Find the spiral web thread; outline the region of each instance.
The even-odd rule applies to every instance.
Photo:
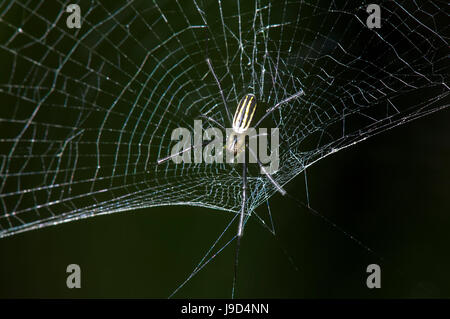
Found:
[[[174,164],[171,160],[157,166],[156,160],[171,154],[171,131],[179,126],[193,130],[193,121],[201,114],[206,114],[226,126],[230,127],[218,87],[204,60],[210,58],[232,112],[242,96],[250,92],[257,96],[260,108],[266,109],[302,90],[304,94],[286,104],[270,116],[269,125],[280,129],[280,169],[272,177],[283,186],[310,165],[330,154],[394,127],[447,107],[449,91],[447,2],[391,1],[381,2],[382,25],[379,30],[366,27],[367,4],[356,1],[203,1],[5,1],[0,4],[0,186],[0,237],[87,217],[160,205],[196,205],[234,212],[240,210],[242,181],[239,167],[228,164]],[[277,189],[261,174],[250,174],[247,209],[251,212],[275,193]],[[72,2],[80,5],[82,16],[82,29],[68,29],[66,7]],[[204,121],[204,129],[212,124]]]

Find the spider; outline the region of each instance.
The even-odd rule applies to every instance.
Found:
[[[227,152],[232,153],[234,157],[243,152],[246,153],[247,149],[251,151],[246,142],[245,138],[254,116],[257,105],[257,101],[256,97],[253,93],[249,93],[243,96],[237,106],[232,121],[230,112],[219,80],[214,70],[211,60],[208,57],[206,60],[209,70],[213,76],[220,92],[224,107],[232,128],[232,133],[228,136],[225,148]],[[238,261],[240,244],[244,228],[244,217],[246,214],[245,209],[247,201],[247,164],[248,166],[247,158],[244,156],[242,168],[242,200],[240,212],[240,216],[238,225],[234,267],[234,273],[232,291],[232,299],[234,295],[237,278]],[[266,110],[265,114],[257,121],[253,128],[257,128],[265,118],[283,105],[303,95],[304,91],[302,90],[282,100],[270,108]],[[286,195],[286,191],[280,186],[266,169],[256,155],[252,153],[261,170],[281,195]],[[195,148],[195,146],[191,146],[179,152],[158,160],[157,163],[160,164],[176,156]],[[203,114],[199,116],[217,125],[225,131],[225,126],[220,123],[211,117]],[[210,142],[203,143],[202,147]]]

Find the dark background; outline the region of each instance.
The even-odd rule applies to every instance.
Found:
[[[349,237],[296,205],[293,200],[276,195],[270,200],[278,241],[252,218],[247,225],[241,248],[237,297],[296,297],[407,298],[450,297],[450,257],[447,246],[450,242],[449,177],[450,149],[448,145],[449,111],[445,110],[388,131],[321,160],[307,171],[311,206],[377,252],[371,253],[354,243]],[[138,210],[86,219],[0,239],[0,297],[138,297],[167,297],[189,274],[231,218],[231,214],[195,207],[172,206]],[[185,286],[175,297],[230,297],[233,272],[234,247],[229,247]],[[379,263],[382,270],[382,289],[369,291],[365,286],[367,264]],[[82,273],[82,288],[70,290],[65,285],[67,264],[79,263]],[[300,175],[287,186],[287,192],[296,197],[305,199],[304,175]],[[288,252],[298,269],[294,269],[279,245]],[[266,207],[257,209],[263,214]],[[376,255],[384,257],[381,262]]]
[[[276,231],[276,239],[252,217],[247,225],[240,252],[237,297],[378,298],[450,298],[450,204],[450,177],[449,110],[444,110],[387,131],[322,159],[307,170],[311,206],[346,231],[347,235],[297,205],[294,200],[276,195],[269,200]],[[112,297],[139,298],[168,297],[191,272],[231,219],[232,214],[196,207],[166,206],[95,217],[28,232],[0,239],[0,298],[55,298],[103,298]],[[174,297],[230,297],[233,275],[234,245],[227,248],[181,289]],[[382,289],[371,290],[366,287],[366,266],[373,263],[380,264],[382,272]],[[82,274],[82,289],[66,288],[66,266],[73,263],[80,265]],[[304,201],[306,197],[304,175],[299,175],[285,187],[288,193]],[[371,253],[354,242],[349,236],[355,236],[376,253]],[[267,211],[264,205],[256,210],[263,215]],[[290,257],[298,270],[291,264]]]

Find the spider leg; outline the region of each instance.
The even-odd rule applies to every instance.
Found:
[[[243,179],[242,196],[243,200],[242,201],[241,213],[239,222],[238,233],[237,232],[238,237],[242,237],[243,233],[243,224],[245,212],[245,206],[247,198],[247,161],[245,160],[243,164]]]
[[[243,167],[243,174],[242,199],[242,203],[239,223],[237,235],[237,239],[235,256],[234,271],[233,283],[232,290],[232,300],[234,297],[237,278],[237,274],[239,257],[239,251],[241,239],[243,235],[244,222],[245,208],[247,197],[247,160],[244,160]]]
[[[225,127],[220,123],[216,120],[211,117],[208,116],[204,114],[200,114],[199,117],[205,118],[207,120],[217,125],[224,130],[225,130]]]
[[[258,121],[255,125],[254,127],[256,128],[266,117],[272,113],[282,105],[305,94],[303,90],[301,88],[300,91],[294,94],[279,102],[275,105],[267,110],[266,111],[266,112]]]
[[[194,145],[188,148],[176,153],[158,160],[156,164],[160,164],[176,156],[183,154],[183,153],[191,150],[196,148],[196,146]],[[220,127],[224,130],[225,130],[224,126],[214,119],[204,114],[200,114],[199,117],[205,118],[207,120],[211,122],[212,122]],[[202,145],[202,148],[207,145],[208,145],[210,141],[204,141]]]
[[[196,148],[197,146],[195,145],[193,145],[189,147],[185,149],[184,149],[181,151],[163,158],[157,160],[157,164],[160,164],[174,157],[182,154],[186,152]],[[210,143],[210,141],[204,141],[201,145],[202,148]]]
[[[211,72],[217,84],[223,101],[227,114],[228,118],[231,124],[231,114],[227,105],[223,90],[222,91],[221,85],[218,78],[213,69],[213,67],[210,59],[208,58],[207,57],[206,61]]]
[[[286,195],[287,193],[275,180],[271,175],[265,168],[254,152],[251,148],[249,148],[250,152],[251,152],[253,157],[257,160],[257,162],[261,169],[269,180],[274,186],[281,195]]]

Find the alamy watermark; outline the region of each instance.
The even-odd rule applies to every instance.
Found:
[[[366,20],[366,24],[369,29],[377,28],[377,29],[381,28],[381,10],[379,5],[375,4],[369,4],[366,9],[366,12],[370,14],[369,15]]]
[[[77,264],[69,264],[66,269],[66,272],[70,275],[68,275],[66,280],[66,284],[69,289],[77,288],[81,288],[81,269],[79,265]]]
[[[81,10],[79,5],[75,4],[69,4],[66,9],[66,12],[70,13],[66,20],[66,24],[69,29],[71,29],[75,28],[80,29],[81,27]]]
[[[261,163],[261,174],[274,174],[279,168],[279,128],[271,128],[270,134],[266,128],[259,128],[258,131],[254,128],[249,128],[242,133],[237,132],[231,128],[226,128],[226,140],[221,129],[213,127],[208,128],[203,131],[201,120],[195,120],[193,135],[189,129],[180,127],[172,131],[171,140],[177,142],[172,148],[170,157],[175,164],[186,163],[244,163],[248,152],[248,163]],[[247,139],[248,147],[244,147]],[[270,149],[268,141],[270,135]]]

